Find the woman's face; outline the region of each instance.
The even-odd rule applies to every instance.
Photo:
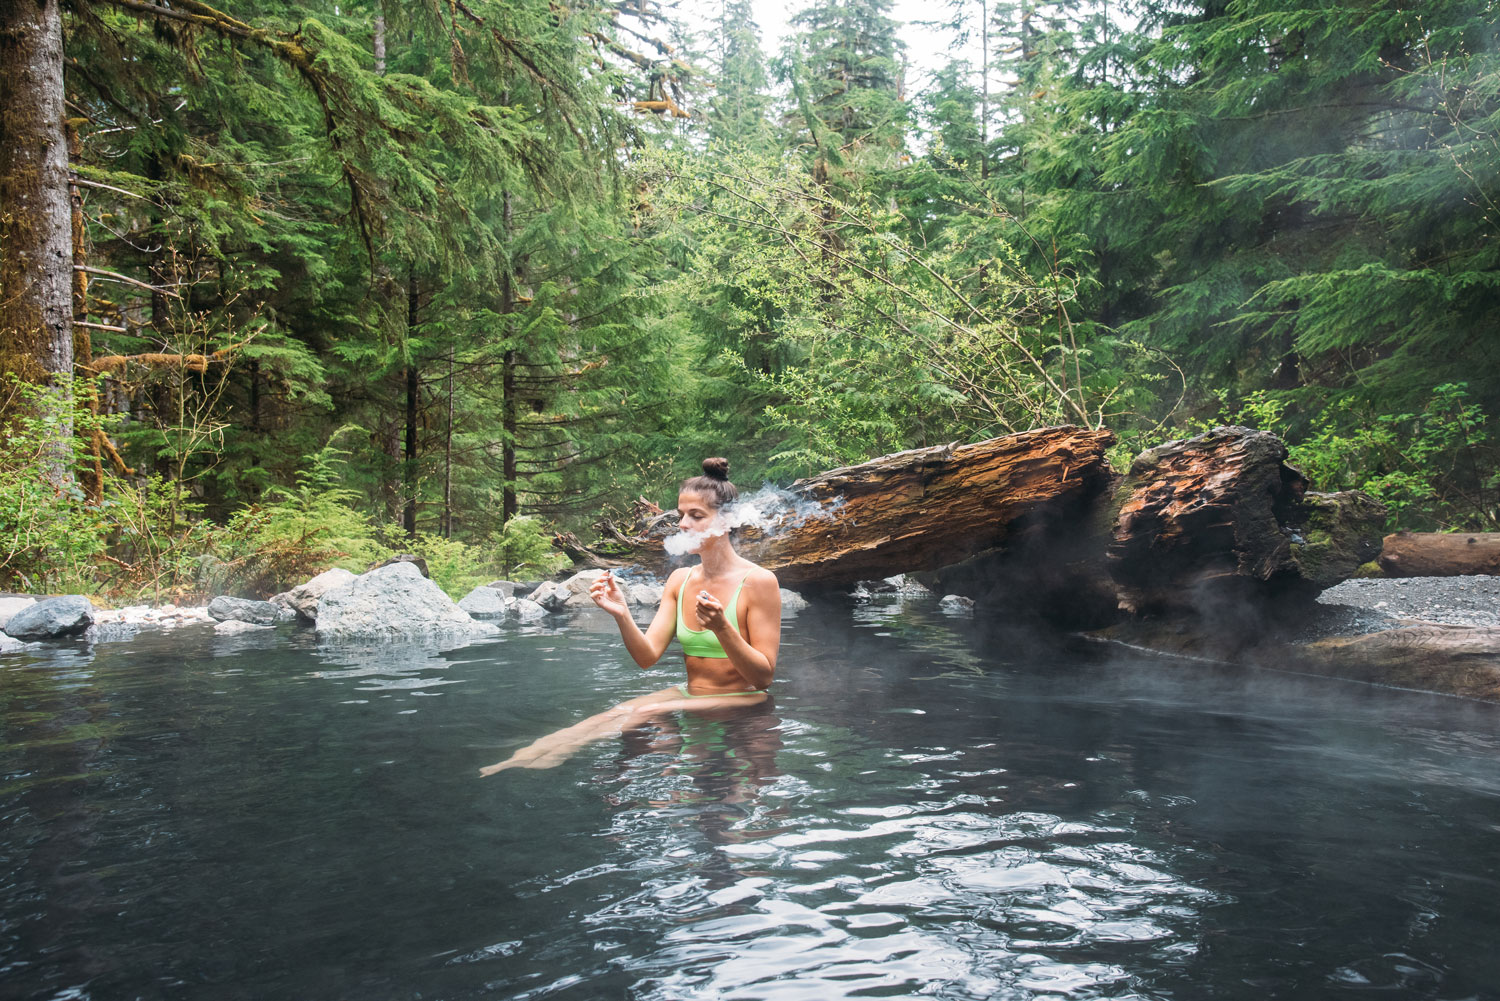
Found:
[[[707,535],[718,520],[718,510],[708,504],[707,500],[695,492],[681,492],[678,499],[679,531],[698,535]]]

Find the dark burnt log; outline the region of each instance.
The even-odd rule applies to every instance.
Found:
[[[973,444],[937,446],[903,452],[796,481],[786,492],[785,503],[771,512],[771,530],[744,529],[735,537],[738,550],[749,559],[776,572],[783,586],[794,588],[848,588],[858,581],[905,572],[934,570],[960,562],[976,553],[1003,548],[1041,533],[1046,526],[1087,520],[1091,507],[1107,495],[1113,480],[1104,453],[1115,437],[1108,431],[1066,426],[1019,433]],[[674,529],[672,514],[654,516],[640,535],[617,535],[612,544],[586,550],[589,557],[614,552],[622,539],[628,541],[628,561],[662,574],[670,567],[660,539]]]
[[[605,546],[587,547],[571,532],[564,532],[553,535],[552,546],[560,550],[574,562],[576,568],[585,569],[613,569],[623,567],[635,561],[628,555],[609,555],[602,551]]]
[[[1310,494],[1305,476],[1285,463],[1287,448],[1276,435],[1240,427],[1220,427],[1193,438],[1169,442],[1140,454],[1116,493],[1113,522],[1104,560],[1117,588],[1121,610],[1137,614],[1188,610],[1242,613],[1241,602],[1289,596],[1306,599],[1349,576],[1378,553],[1383,507],[1363,493]]]
[[[1399,532],[1385,537],[1378,563],[1385,574],[1392,577],[1453,576],[1470,575],[1500,575],[1500,533],[1421,533]]]

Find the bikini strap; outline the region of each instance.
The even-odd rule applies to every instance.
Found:
[[[688,581],[691,576],[693,568],[689,566],[688,571],[679,587],[679,591],[677,597],[677,624],[680,631],[686,631],[683,610]]]
[[[754,572],[753,567],[740,581],[729,602],[725,607],[726,619],[730,621],[733,627],[737,632],[739,631],[737,611],[737,600],[742,589],[749,576]]]

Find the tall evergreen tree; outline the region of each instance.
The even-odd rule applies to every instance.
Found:
[[[791,83],[797,108],[788,120],[790,144],[809,149],[814,159],[839,168],[846,162],[889,168],[895,166],[904,147],[906,118],[903,88],[902,44],[897,37],[896,22],[890,18],[891,0],[825,0],[800,10],[790,21],[795,32],[782,59],[782,75]]]
[[[1490,4],[1458,0],[1423,5],[1420,13],[1398,7],[1312,8],[1282,0],[1193,7],[1186,16],[1161,17],[1163,35],[1139,63],[1151,92],[1103,147],[1105,177],[1162,221],[1140,235],[1140,252],[1157,258],[1161,294],[1127,329],[1189,357],[1204,376],[1238,383],[1239,388],[1312,386],[1347,391],[1391,407],[1411,407],[1439,382],[1470,381],[1488,409],[1500,402],[1493,341],[1484,333],[1495,323],[1495,240],[1500,104],[1491,85],[1500,33]]]
[[[721,0],[716,26],[718,38],[717,67],[714,82],[715,89],[709,112],[709,135],[712,140],[733,147],[745,146],[764,150],[772,139],[769,115],[771,106],[770,83],[766,60],[760,44],[759,32],[749,0]]]

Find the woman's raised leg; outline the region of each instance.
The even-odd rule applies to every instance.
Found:
[[[518,750],[509,759],[479,770],[482,777],[510,768],[551,768],[564,761],[580,748],[593,741],[617,735],[629,726],[639,722],[660,708],[675,702],[685,702],[677,688],[673,687],[628,700],[571,726],[547,735]]]

